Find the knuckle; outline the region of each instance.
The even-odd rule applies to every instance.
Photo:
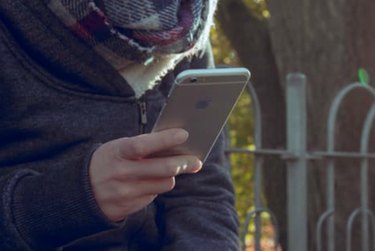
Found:
[[[131,139],[129,143],[130,151],[134,154],[132,155],[139,156],[144,156],[144,155],[146,151],[144,144],[140,141],[135,139]]]
[[[113,174],[114,179],[123,179],[121,180],[128,178],[132,176],[132,174],[131,169],[126,166],[125,166],[121,164],[115,166],[112,176]]]
[[[121,161],[123,156],[122,152],[122,148],[119,140],[113,140],[108,142],[103,145],[106,149],[108,149],[110,156],[116,161]]]
[[[132,189],[129,187],[122,187],[118,189],[117,193],[119,200],[119,202],[128,201],[128,198],[130,198],[132,194]]]
[[[125,161],[123,160],[117,163],[114,163],[112,170],[112,174],[111,175],[114,180],[126,180],[134,175],[131,161]]]

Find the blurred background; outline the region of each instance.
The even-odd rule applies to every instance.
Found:
[[[285,93],[286,75],[293,72],[303,72],[307,78],[307,148],[311,151],[323,151],[326,147],[328,113],[332,102],[339,90],[351,83],[358,82],[365,86],[371,86],[371,80],[375,72],[375,0],[220,0],[216,20],[216,25],[212,31],[211,37],[216,63],[250,68],[252,75],[251,81],[259,99],[262,112],[262,144],[264,148],[275,149],[285,149],[286,145]],[[346,226],[351,213],[358,207],[361,181],[358,169],[358,159],[338,159],[335,181],[335,250],[348,250],[346,244]],[[338,114],[335,146],[339,151],[352,152],[359,151],[362,128],[365,118],[374,102],[374,96],[360,90],[347,98]],[[287,194],[286,188],[287,184],[285,162],[276,156],[265,158],[263,169],[263,186],[262,199],[265,205],[275,213],[279,226],[280,245],[277,250],[287,250],[287,222],[288,216],[286,212]],[[326,172],[325,159],[309,162],[308,171],[308,250],[316,250],[316,225],[319,218],[326,208],[325,178]],[[237,197],[237,208],[242,225],[248,212],[254,209],[254,168],[253,164],[254,156],[250,154],[235,153],[231,155],[232,171]],[[229,121],[231,146],[254,150],[254,122],[251,98],[248,93],[244,93]],[[262,250],[275,250],[272,241],[273,232],[268,215],[263,215]],[[375,170],[370,166],[368,173],[369,207],[373,210],[375,201],[374,184]],[[359,222],[354,222],[353,244],[350,250],[363,250],[361,245],[356,243],[362,234]],[[254,250],[253,236],[255,224],[250,224],[246,240],[247,250]],[[375,144],[375,128],[370,133],[370,152],[374,152]],[[375,245],[371,244],[370,249],[375,251]],[[371,236],[373,236],[375,229],[371,229]],[[370,237],[372,244],[375,238]],[[373,167],[374,161],[370,161]]]

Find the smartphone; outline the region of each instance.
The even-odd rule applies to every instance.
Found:
[[[250,76],[249,70],[245,68],[218,68],[216,69],[201,69],[187,70],[182,72],[178,75],[165,104],[152,130],[154,132],[172,128],[182,128],[189,132],[189,138],[185,143],[175,148],[152,155],[155,156],[167,156],[185,154],[197,156],[204,163],[224,126],[246,85],[249,80]]]

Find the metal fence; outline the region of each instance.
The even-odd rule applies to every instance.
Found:
[[[273,212],[264,206],[261,199],[262,193],[262,165],[264,157],[268,155],[275,155],[285,159],[287,166],[287,212],[289,216],[287,229],[288,235],[288,251],[304,251],[308,249],[307,207],[307,166],[309,161],[313,159],[326,159],[326,209],[317,222],[316,231],[316,240],[317,250],[321,251],[324,244],[324,250],[335,251],[335,221],[334,217],[335,209],[335,161],[339,158],[352,158],[360,160],[360,206],[352,212],[347,221],[346,230],[346,251],[351,251],[352,241],[353,222],[359,217],[362,231],[361,238],[361,247],[363,251],[375,250],[375,215],[369,208],[368,177],[369,160],[375,158],[375,153],[368,153],[370,135],[375,119],[375,88],[357,83],[351,84],[342,89],[335,97],[330,108],[327,124],[327,149],[323,151],[308,151],[306,139],[306,78],[303,74],[297,73],[287,75],[286,95],[287,149],[283,150],[267,149],[262,148],[261,141],[262,130],[261,119],[261,108],[256,94],[251,84],[247,85],[251,97],[254,115],[255,129],[254,136],[255,150],[239,149],[228,147],[227,153],[238,152],[255,155],[254,172],[254,203],[255,209],[247,215],[241,235],[242,243],[245,243],[245,238],[250,221],[254,221],[255,229],[254,239],[255,250],[260,251],[262,226],[261,221],[261,214],[265,213],[269,214],[274,230],[274,246],[276,251],[279,239],[277,220]],[[349,94],[358,89],[363,89],[374,97],[374,102],[368,113],[364,123],[360,143],[360,152],[344,152],[335,150],[335,126],[339,109],[345,99]],[[323,224],[326,228],[323,235]]]

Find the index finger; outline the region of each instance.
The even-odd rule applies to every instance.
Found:
[[[139,159],[160,151],[166,150],[170,148],[174,147],[183,143],[187,140],[188,136],[188,132],[185,130],[175,128],[177,129],[169,129],[158,132],[154,132],[152,133],[139,135],[134,137],[118,139],[116,143],[117,143],[118,153],[119,157],[123,159]]]

